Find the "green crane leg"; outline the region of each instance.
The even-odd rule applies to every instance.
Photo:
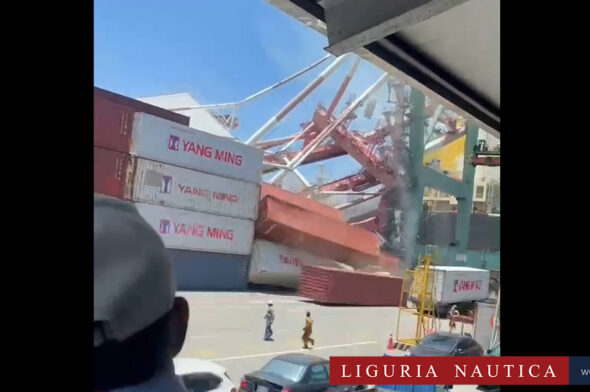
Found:
[[[468,122],[466,126],[466,135],[462,182],[466,188],[461,197],[457,197],[458,203],[457,220],[455,230],[456,245],[449,256],[453,258],[450,261],[461,265],[465,263],[467,250],[470,219],[472,211],[474,186],[475,168],[471,163],[471,157],[473,153],[473,147],[477,144],[478,134],[478,127]],[[459,255],[463,256],[458,261],[457,256]]]
[[[425,98],[423,94],[416,89],[412,89],[410,99],[410,135],[409,139],[410,159],[409,172],[408,174],[409,182],[405,196],[404,209],[405,213],[403,230],[405,239],[406,251],[406,266],[414,261],[417,256],[417,241],[423,206],[424,185],[420,173],[423,166],[424,146],[425,114],[424,115],[425,103]]]

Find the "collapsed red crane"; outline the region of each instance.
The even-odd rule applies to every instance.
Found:
[[[381,182],[389,189],[395,185],[395,172],[385,166],[382,160],[372,150],[374,145],[383,143],[389,132],[385,128],[377,130],[369,135],[363,135],[359,132],[349,132],[348,126],[356,117],[352,112],[342,123],[334,128],[330,135],[331,141],[317,146],[301,161],[302,165],[308,164],[349,154],[365,169],[363,173],[346,177],[332,183],[321,186],[321,190],[362,190]],[[285,147],[274,153],[270,153],[265,156],[265,161],[276,166],[266,166],[265,172],[271,172],[277,170],[277,166],[293,160],[326,129],[336,123],[336,119],[333,113],[341,100],[358,64],[357,61],[347,76],[343,81],[330,105],[327,109],[321,105],[317,106],[312,119],[301,132],[293,136],[261,142],[257,145],[262,148],[271,148],[288,143]],[[287,152],[287,148],[297,140],[301,140],[303,145],[297,152]]]
[[[304,165],[350,154],[364,169],[360,172],[313,188],[305,193],[313,191],[326,192],[334,191],[341,192],[351,191],[360,192],[381,183],[389,190],[396,185],[397,168],[395,159],[385,162],[382,156],[374,154],[375,146],[383,145],[387,137],[391,136],[399,140],[404,126],[399,124],[403,119],[405,104],[400,104],[400,110],[395,113],[396,123],[379,128],[370,133],[364,133],[357,131],[348,131],[348,124],[357,117],[352,113],[338,126],[331,132],[328,139],[311,150],[299,164]],[[269,164],[265,167],[264,172],[268,173],[284,168],[285,162],[290,162],[301,156],[302,151],[312,143],[318,135],[335,123],[336,119],[334,113],[358,65],[358,60],[341,84],[334,98],[327,109],[323,105],[318,105],[315,110],[311,121],[305,124],[303,130],[293,135],[271,140],[260,141],[255,144],[259,147],[265,149],[284,146],[276,152],[268,152],[265,156],[265,162]],[[426,109],[426,113],[436,117],[447,126],[450,131],[444,136],[443,145],[451,141],[462,133],[457,127],[456,119],[439,111],[435,115],[437,105],[431,102]],[[295,151],[286,150],[297,141],[302,141],[302,147]],[[398,84],[395,91],[398,98],[403,97],[403,86]],[[386,146],[385,150],[389,149],[395,155],[395,150],[390,146]],[[436,122],[437,118],[432,118]],[[402,143],[393,143],[397,145]]]

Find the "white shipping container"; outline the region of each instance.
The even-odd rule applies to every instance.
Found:
[[[230,179],[145,159],[137,158],[135,165],[135,174],[132,185],[131,197],[134,201],[155,203],[173,207],[182,208],[254,220],[257,216],[260,193],[260,188],[258,184]]]
[[[490,274],[489,270],[455,266],[434,266],[434,285],[435,299],[438,304],[450,304],[483,300],[488,298]]]
[[[233,254],[250,254],[254,230],[254,221],[211,214],[142,203],[135,203],[139,212],[143,217],[160,235],[166,247],[172,249],[180,249]]]
[[[490,344],[492,339],[494,318],[495,314],[495,304],[484,302],[476,302],[473,338],[486,350],[490,348]]]
[[[259,284],[265,284],[293,288],[297,288],[300,280],[302,265],[323,266],[327,266],[337,268],[341,267],[336,261],[319,257],[299,249],[295,249],[279,244],[262,240],[255,240],[252,249],[252,253],[249,274],[249,282]]]
[[[218,175],[256,183],[261,183],[263,150],[250,146],[231,139],[214,135],[144,113],[135,113],[130,153],[139,157],[150,159]]]

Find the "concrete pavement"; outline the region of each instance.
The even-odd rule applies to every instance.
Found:
[[[247,293],[188,293],[182,292],[177,294],[189,300],[190,318],[186,341],[180,356],[201,358],[213,360],[226,368],[231,378],[237,383],[244,374],[259,369],[274,356],[292,352],[307,352],[327,358],[331,356],[379,356],[384,354],[390,333],[395,333],[399,308],[387,307],[326,306],[307,302],[303,299],[289,294]],[[316,341],[316,347],[312,350],[303,350],[301,338],[306,311],[310,311],[314,323],[313,336]],[[265,323],[263,317],[267,307],[267,300],[272,300],[275,307],[274,342],[263,342],[263,335]],[[399,330],[408,337],[414,334],[416,318],[403,312]],[[475,390],[457,386],[454,391],[467,391]],[[448,324],[444,319],[441,324],[443,331]],[[470,326],[465,330],[470,332]],[[403,355],[401,351],[396,352]]]

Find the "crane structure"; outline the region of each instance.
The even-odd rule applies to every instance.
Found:
[[[404,281],[406,287],[402,287],[402,295],[416,303],[416,308],[400,307],[397,318],[396,335],[396,344],[402,346],[411,347],[417,345],[426,336],[433,332],[437,329],[435,310],[435,300],[434,296],[436,283],[434,279],[433,268],[436,263],[436,255],[434,247],[428,246],[425,255],[421,258],[417,267],[413,270],[405,271],[409,278]],[[403,333],[400,329],[400,324],[401,318],[405,315],[409,315],[416,316],[416,324],[414,336],[410,337],[400,338]]]
[[[496,148],[490,149],[485,139],[478,140],[478,144],[474,147],[472,159],[472,165],[475,166],[479,165],[484,166],[500,166],[500,145],[494,146]]]
[[[382,182],[389,189],[394,186],[396,173],[394,165],[387,165],[383,158],[383,148],[380,154],[375,151],[377,146],[383,145],[392,132],[389,126],[380,127],[370,132],[362,132],[357,130],[349,131],[349,124],[358,117],[353,111],[367,101],[370,97],[387,79],[385,74],[380,79],[379,86],[374,85],[361,95],[362,99],[358,99],[348,105],[338,119],[334,114],[358,65],[357,59],[346,77],[341,84],[333,100],[327,108],[321,104],[317,105],[310,121],[303,125],[303,130],[290,136],[276,139],[256,141],[255,145],[268,151],[264,158],[265,166],[264,172],[267,173],[283,169],[284,163],[295,162],[293,168],[298,166],[348,155],[357,161],[364,169],[362,173],[351,175],[322,186],[314,191],[339,191],[362,190]],[[301,141],[302,147],[298,150],[287,150],[297,141]],[[274,148],[282,146],[278,151],[271,152],[267,149]]]
[[[345,208],[382,195],[374,215],[372,227],[379,233],[391,225],[394,210],[411,211],[408,222],[402,218],[405,236],[415,242],[422,203],[424,186],[429,186],[453,195],[466,207],[471,201],[474,164],[499,164],[499,151],[490,158],[477,142],[477,126],[465,123],[462,119],[433,100],[427,100],[423,94],[414,89],[408,95],[406,85],[384,74],[356,98],[350,100],[340,112],[336,111],[359,65],[360,58],[356,58],[328,106],[316,105],[311,117],[290,135],[272,139],[264,139],[265,135],[294,109],[316,88],[351,56],[345,55],[335,59],[327,68],[249,138],[246,142],[264,150],[264,173],[273,173],[269,184],[279,184],[282,178],[290,172],[296,174],[307,187],[301,192],[308,197],[333,194],[359,195],[359,199],[336,207]],[[459,180],[448,177],[423,162],[425,145],[432,143],[438,148],[467,135],[465,146],[466,152],[473,149],[473,158],[465,162],[463,179]],[[349,156],[361,165],[362,169],[344,177],[321,184],[310,184],[298,170],[299,166],[320,162],[345,155]],[[380,120],[372,130],[356,129],[351,125],[358,115],[357,110],[364,106],[364,117],[371,118],[376,105],[375,93],[386,84],[389,91],[388,108],[380,114]],[[461,252],[465,246],[471,208],[463,207],[459,212],[461,217],[456,232],[458,246],[454,251]],[[362,192],[381,184],[382,188],[375,194],[367,194]],[[409,200],[403,205],[398,190],[403,190]]]

